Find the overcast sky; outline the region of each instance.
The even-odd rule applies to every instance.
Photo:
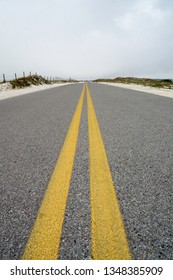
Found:
[[[31,71],[46,76],[70,77],[80,79],[86,79],[102,77],[131,76],[159,78],[173,78],[173,0],[14,0],[0,0],[0,76],[4,73],[9,76],[16,72],[19,76],[24,70],[27,74]]]

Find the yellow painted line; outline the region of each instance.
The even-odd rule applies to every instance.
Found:
[[[129,249],[123,224],[121,215],[113,184],[111,175],[104,145],[97,120],[94,108],[90,94],[88,86],[86,86],[87,94],[88,119],[89,141],[90,167],[90,188],[91,196],[92,230],[91,228],[92,236],[92,258],[100,260],[110,260],[117,259],[122,260],[131,259],[130,253]]]
[[[29,239],[24,252],[22,259],[33,260],[52,260],[57,259],[60,240],[66,205],[71,176],[73,165],[76,148],[81,115],[83,104],[85,87],[84,86],[75,112],[67,134],[60,154],[46,191],[45,195],[40,208],[38,212],[36,220]]]

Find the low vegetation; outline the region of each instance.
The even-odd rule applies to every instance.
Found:
[[[132,84],[141,85],[145,86],[161,88],[165,88],[172,89],[173,87],[173,81],[169,79],[154,79],[144,78],[126,77],[116,77],[118,78],[110,79],[99,79],[92,81],[95,82],[108,82],[115,83]]]
[[[18,89],[28,87],[34,85],[42,85],[47,84],[62,83],[73,82],[77,82],[77,81],[72,79],[68,80],[51,80],[51,81],[46,79],[41,76],[37,75],[32,75],[30,76],[24,77],[12,80],[4,83],[0,83],[2,88],[4,87],[5,89],[7,88]]]
[[[43,77],[35,75],[31,75],[33,76],[24,77],[16,79],[12,81],[10,81],[11,84],[13,89],[16,88],[24,88],[32,85],[36,85],[49,84],[50,82],[43,78]]]

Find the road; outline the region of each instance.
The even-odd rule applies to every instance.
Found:
[[[81,84],[74,84],[33,93],[0,101],[0,203],[1,207],[0,218],[0,259],[106,259],[173,259],[173,231],[172,224],[173,210],[172,204],[173,189],[173,99],[127,89],[98,84],[88,83],[88,87]]]

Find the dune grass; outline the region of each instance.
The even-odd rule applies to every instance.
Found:
[[[92,81],[95,82],[108,82],[115,83],[132,84],[141,85],[146,86],[158,88],[165,88],[172,89],[173,87],[173,81],[169,79],[161,79],[159,80],[147,78],[143,78],[127,77],[116,77],[118,78],[110,79],[99,79]]]

